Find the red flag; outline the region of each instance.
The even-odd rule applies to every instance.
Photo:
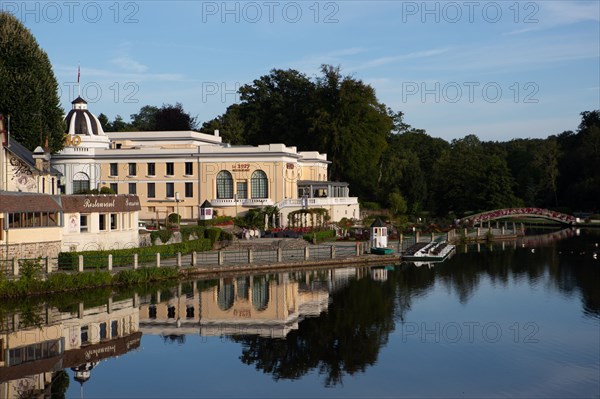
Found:
[[[78,85],[80,82],[80,65],[78,65]]]

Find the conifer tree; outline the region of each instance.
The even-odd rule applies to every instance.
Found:
[[[43,146],[47,137],[50,150],[56,152],[63,148],[64,144],[63,138],[65,129],[63,118],[64,112],[61,107],[58,95],[58,84],[54,75],[51,64],[47,55],[41,48],[32,34],[17,18],[6,12],[0,12],[0,113],[11,116],[11,136],[31,150],[39,145]]]

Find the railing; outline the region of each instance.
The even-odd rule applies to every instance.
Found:
[[[85,272],[99,270],[115,271],[126,269],[137,269],[141,267],[164,267],[203,266],[209,268],[223,266],[233,266],[253,264],[280,264],[304,262],[313,260],[317,261],[357,257],[369,251],[369,242],[341,242],[324,245],[311,245],[301,248],[258,250],[250,249],[229,251],[225,250],[200,252],[165,254],[158,253],[151,256],[130,255],[127,266],[115,266],[123,263],[122,255],[114,256],[109,253],[101,256],[79,255],[75,265],[69,264],[67,268],[63,265],[58,264],[58,270],[64,272]],[[25,259],[12,259],[5,262],[0,262],[0,269],[8,279],[18,278],[20,266]],[[42,258],[42,274],[47,275],[54,271],[49,265],[58,262],[57,258]],[[400,252],[401,246],[392,244],[389,247]]]
[[[570,224],[574,223],[577,219],[573,216],[546,209],[531,207],[524,207],[522,208],[511,208],[495,210],[474,215],[472,215],[459,220],[461,224],[477,225],[489,221],[505,218],[532,217],[538,217]]]
[[[243,206],[249,207],[254,206],[270,206],[274,204],[272,199],[213,199],[209,199],[210,202],[214,207]]]
[[[287,207],[319,206],[346,205],[358,205],[358,197],[316,197],[314,198],[286,199],[280,201],[275,205],[280,209]]]

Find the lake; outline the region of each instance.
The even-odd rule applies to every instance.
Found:
[[[600,397],[600,231],[565,230],[528,236],[518,240],[501,243],[459,246],[456,254],[443,263],[417,265],[413,263],[375,267],[304,270],[283,273],[230,275],[217,279],[171,283],[112,292],[106,289],[47,299],[4,303],[0,309],[2,320],[0,339],[0,398],[40,396],[52,393],[69,397],[185,398],[200,397],[341,397],[345,398],[434,397]]]

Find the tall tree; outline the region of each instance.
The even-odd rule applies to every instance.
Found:
[[[219,130],[219,133],[222,138],[222,141],[236,145],[247,143],[244,139],[245,127],[244,123],[240,117],[239,104],[234,104],[228,107],[226,113],[202,124],[201,131],[207,133],[211,133],[215,130]]]
[[[231,111],[239,110],[239,115],[245,126],[245,140],[247,144],[257,145],[277,142],[304,148],[311,142],[307,136],[314,107],[315,85],[303,74],[294,70],[287,70],[273,69],[271,73],[254,80],[252,84],[244,85],[239,89],[241,102],[238,108],[230,109]]]
[[[176,103],[175,105],[165,104],[159,109],[156,111],[154,130],[161,131],[166,131],[171,130],[175,131],[182,130],[195,130],[197,127],[197,118],[192,116],[184,111],[182,103]]]
[[[445,151],[435,164],[433,173],[436,202],[438,206],[438,213],[444,214],[450,210],[460,215],[467,211],[485,210],[509,207],[517,204],[517,200],[512,191],[512,177],[501,153],[494,151],[492,146],[483,143],[474,135],[469,135],[459,140],[453,140],[449,151]]]
[[[58,85],[47,54],[41,49],[33,35],[18,19],[6,12],[0,12],[0,113],[11,115],[11,135],[31,150],[39,145],[43,145],[47,136],[49,145],[51,151],[60,151],[64,146],[64,134],[65,128],[63,120],[64,112],[60,106],[58,94]]]
[[[356,193],[366,199],[375,199],[374,194],[377,190],[376,180],[380,159],[387,146],[386,139],[393,127],[393,121],[390,117],[384,104],[379,102],[372,87],[349,76],[342,76],[339,68],[323,65],[321,71],[323,75],[317,79],[318,106],[310,133],[319,150],[327,152],[331,161],[329,175],[332,180],[348,180]]]
[[[138,113],[130,115],[131,119],[131,125],[138,131],[151,131],[156,130],[157,119],[157,115],[159,111],[159,107],[147,105],[142,107]]]
[[[557,192],[559,172],[558,164],[560,153],[559,145],[556,139],[546,139],[537,149],[534,155],[534,165],[541,170],[541,178],[540,185],[546,192],[550,193],[553,199],[553,205],[558,207],[558,196]]]

